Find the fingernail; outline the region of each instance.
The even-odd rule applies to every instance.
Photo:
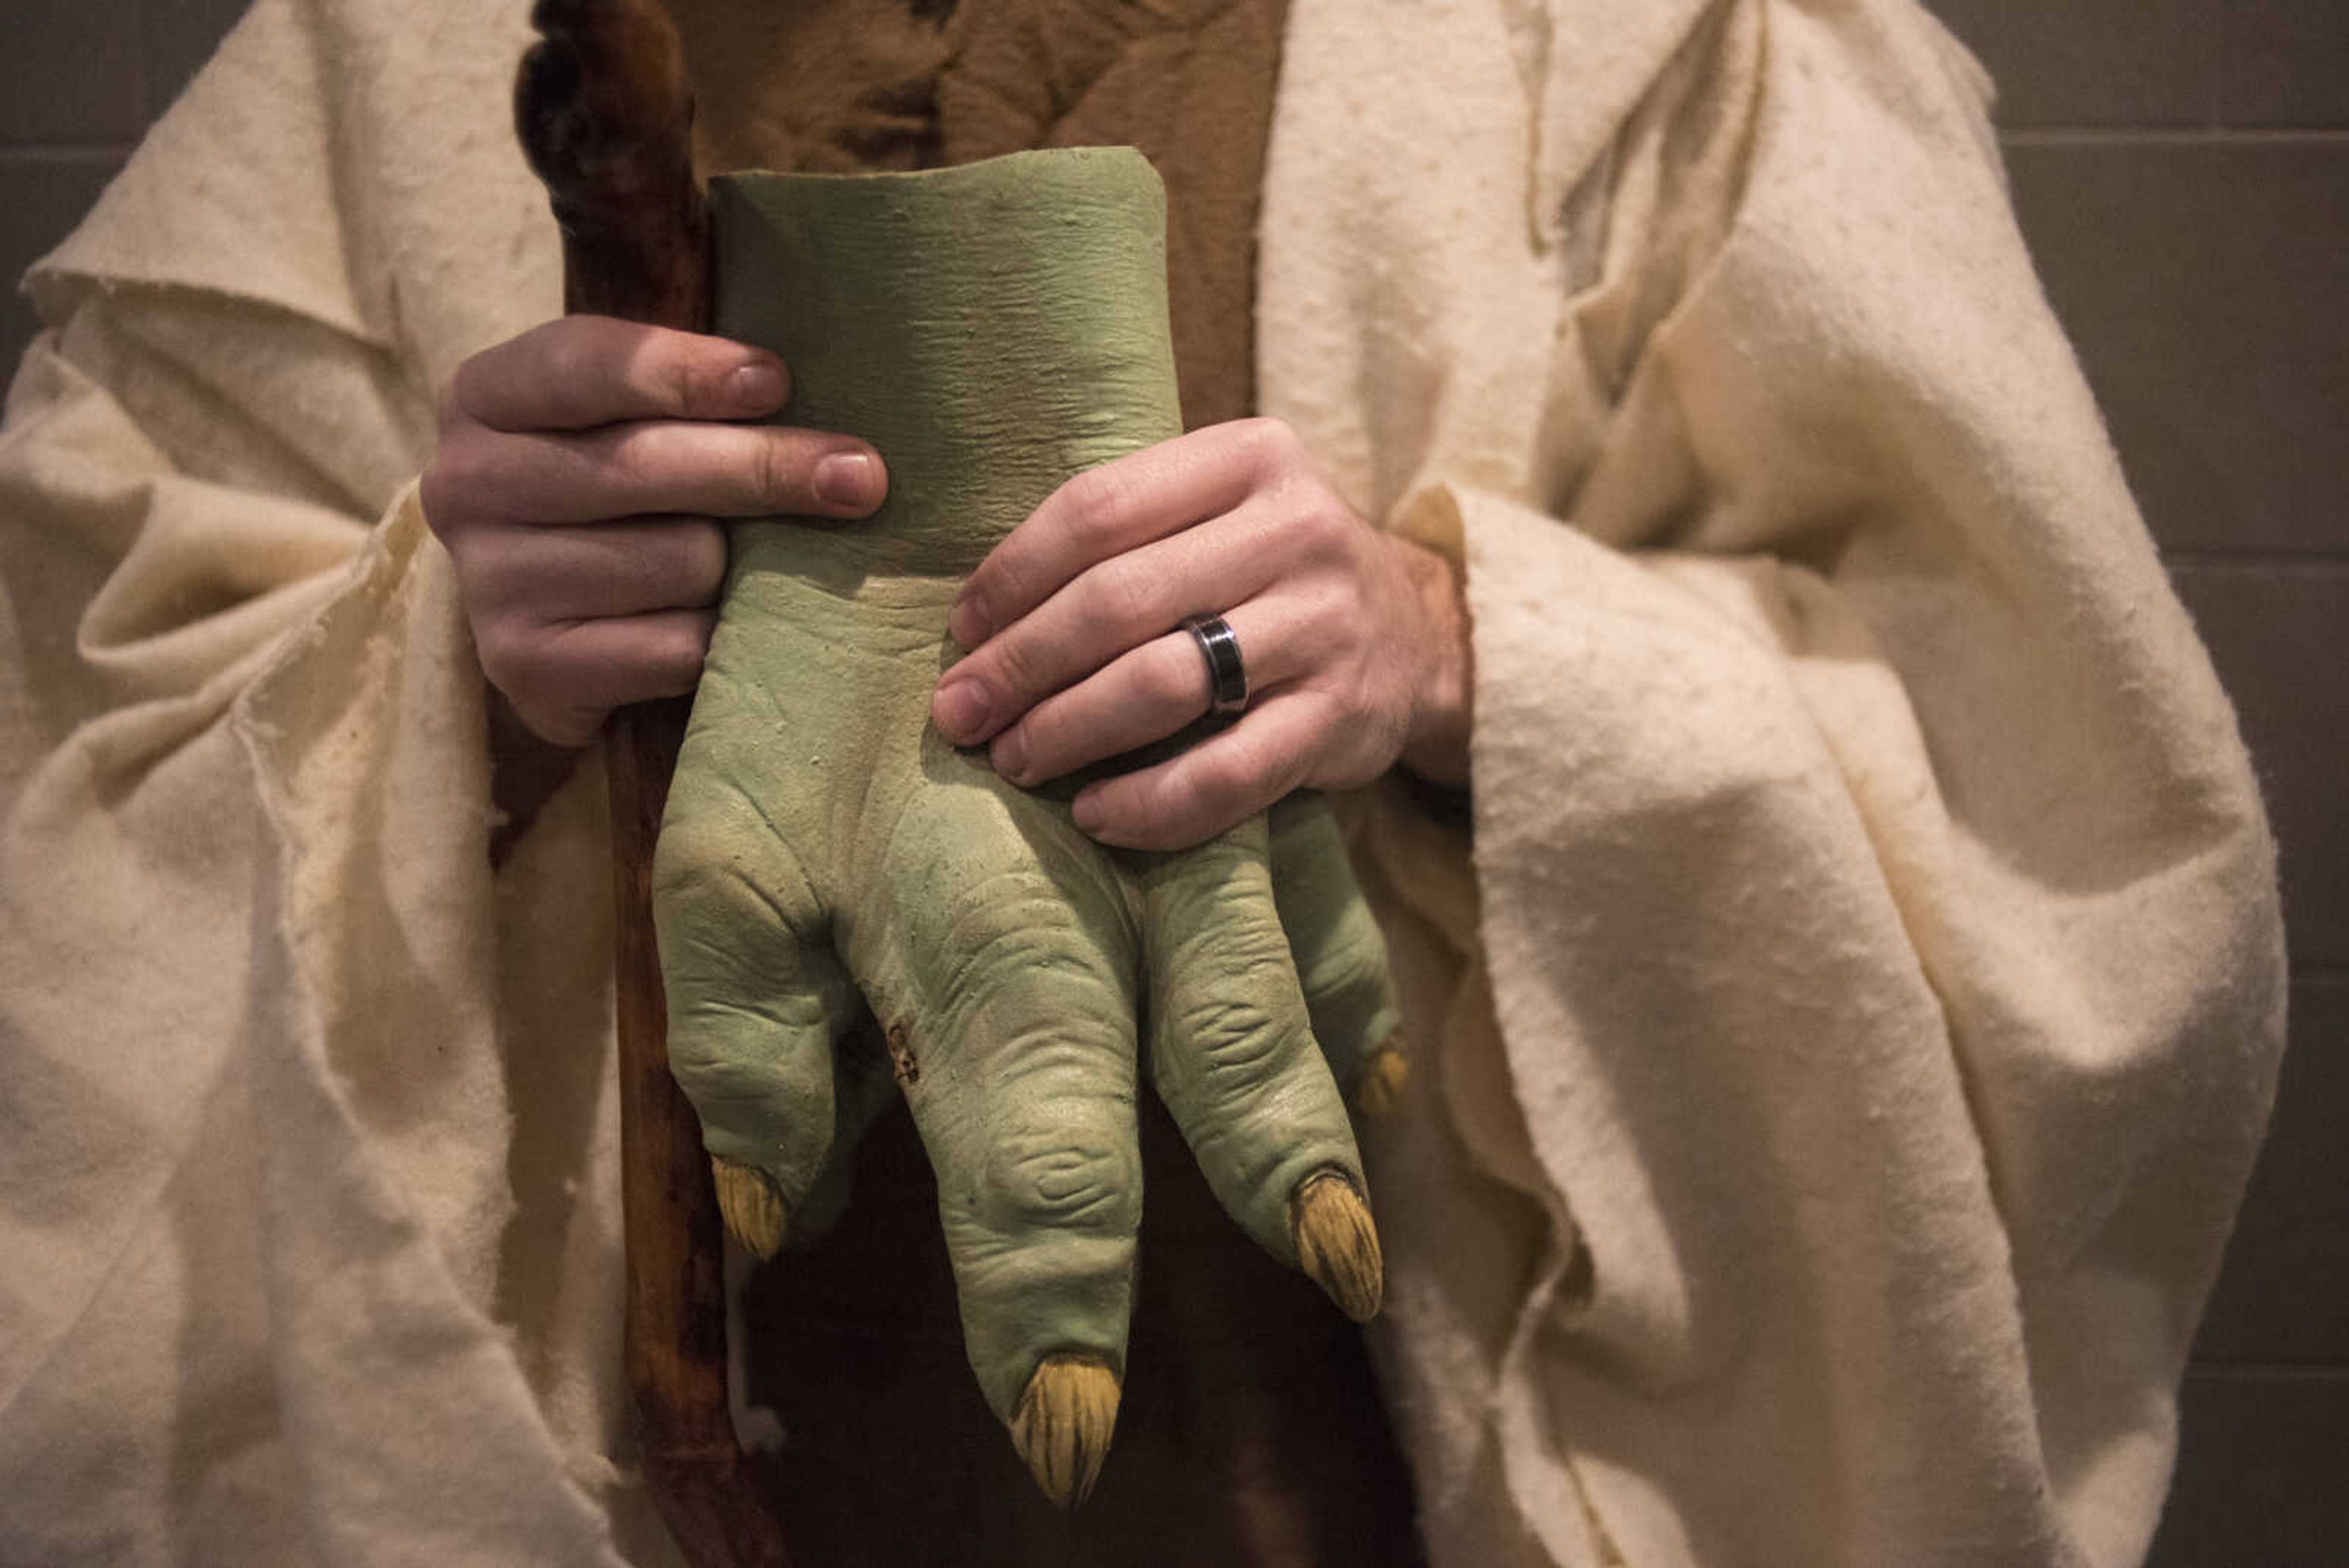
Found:
[[[1071,805],[1072,817],[1080,830],[1091,835],[1098,832],[1104,823],[1105,815],[1094,792],[1081,792],[1073,800]]]
[[[835,452],[820,460],[812,475],[814,492],[819,499],[830,504],[855,508],[868,504],[874,491],[873,458],[862,452]]]
[[[789,1227],[789,1207],[772,1179],[759,1169],[719,1157],[712,1158],[713,1182],[722,1219],[730,1231],[761,1261],[771,1260],[779,1250]]]
[[[996,738],[990,749],[990,760],[998,774],[1015,783],[1024,784],[1030,782],[1026,775],[1027,766],[1027,750],[1023,734],[1015,728]]]
[[[1032,1376],[1009,1424],[1009,1433],[1017,1452],[1051,1503],[1063,1512],[1082,1504],[1095,1484],[1112,1440],[1121,1393],[1116,1375],[1105,1366],[1076,1355],[1061,1354],[1046,1358]]]
[[[1301,1268],[1354,1322],[1367,1322],[1377,1314],[1382,1299],[1382,1256],[1374,1224],[1360,1192],[1349,1177],[1328,1169],[1307,1177],[1290,1198],[1291,1231]]]
[[[1350,1096],[1357,1108],[1366,1116],[1383,1116],[1397,1106],[1410,1078],[1410,1059],[1400,1044],[1402,1031],[1398,1029],[1371,1053],[1361,1067]]]
[[[732,372],[728,383],[728,394],[734,406],[754,411],[768,411],[777,407],[785,400],[786,383],[781,369],[773,364],[762,361],[746,365]]]
[[[950,612],[947,628],[951,637],[965,648],[975,648],[991,634],[992,628],[977,599],[965,597],[957,599]]]
[[[978,735],[988,720],[988,706],[985,694],[976,680],[950,681],[940,689],[934,698],[932,716],[938,728],[956,741],[964,742]]]

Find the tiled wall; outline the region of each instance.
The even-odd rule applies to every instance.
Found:
[[[26,265],[61,237],[102,189],[154,117],[165,108],[243,7],[244,0],[0,0],[0,275],[5,296],[0,306],[0,385],[36,325],[29,306],[15,292],[15,282]]]
[[[1982,57],[2002,86],[2000,115],[2017,206],[2053,298],[2081,349],[2148,517],[2240,711],[2281,836],[2294,966],[2292,1042],[2274,1127],[2189,1382],[2181,1472],[2154,1560],[2162,1568],[2349,1563],[2349,0],[1937,0],[1936,9]],[[238,0],[6,0],[0,7],[0,273],[11,277],[65,231],[239,10]],[[12,299],[0,321],[0,359],[12,364],[33,325],[28,309]]]

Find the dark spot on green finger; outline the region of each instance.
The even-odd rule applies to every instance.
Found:
[[[901,1023],[892,1023],[885,1030],[886,1047],[891,1060],[894,1078],[901,1087],[909,1087],[918,1081],[920,1074],[919,1063],[911,1043],[908,1030]]]

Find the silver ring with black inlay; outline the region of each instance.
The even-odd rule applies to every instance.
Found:
[[[1250,691],[1237,639],[1224,617],[1201,615],[1187,618],[1183,624],[1198,646],[1207,669],[1210,696],[1209,715],[1227,722],[1245,711]]]

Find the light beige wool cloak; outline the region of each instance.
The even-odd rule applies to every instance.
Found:
[[[1258,326],[1262,402],[1296,423],[1358,506],[1462,556],[1475,626],[1475,846],[1392,788],[1356,803],[1361,859],[1388,920],[1423,1056],[1415,1096],[1371,1143],[1392,1276],[1383,1356],[1439,1563],[2126,1563],[2143,1551],[2174,1449],[2174,1385],[2261,1125],[2281,1040],[2282,970],[2270,843],[2230,711],[2159,569],[2008,217],[1972,63],[1906,3],[1297,0],[1267,173]],[[554,234],[504,120],[524,8],[485,1],[261,0],[83,226],[31,279],[49,321],[10,392],[0,478],[0,1562],[518,1564],[665,1557],[625,1469],[600,777],[583,770],[492,878],[481,687],[447,567],[406,483],[430,447],[433,389],[461,358],[557,308]]]

